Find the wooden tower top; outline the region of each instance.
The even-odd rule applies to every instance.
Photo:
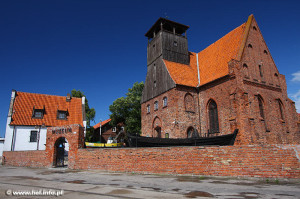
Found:
[[[145,35],[145,36],[149,38],[149,39],[154,38],[157,33],[162,30],[168,32],[175,33],[173,34],[181,35],[184,33],[186,33],[186,31],[189,27],[189,26],[178,23],[164,18],[159,18],[155,23],[147,32]]]

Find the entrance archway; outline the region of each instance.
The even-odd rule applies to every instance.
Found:
[[[54,166],[57,167],[63,167],[68,166],[68,159],[69,145],[65,137],[61,137],[57,139],[54,146],[55,147],[54,160]]]
[[[153,130],[153,135],[151,136],[161,138],[162,134],[161,136],[162,128],[162,124],[160,118],[156,117],[155,118],[153,122],[153,128],[152,126]]]

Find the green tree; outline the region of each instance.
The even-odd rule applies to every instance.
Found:
[[[108,106],[111,113],[110,116],[111,122],[109,123],[113,126],[116,126],[120,123],[124,123],[126,131],[130,133],[141,133],[141,103],[140,105],[142,93],[144,87],[144,83],[142,81],[141,83],[135,82],[132,88],[128,89],[128,94],[127,92],[126,97],[122,97],[115,100],[112,105]]]
[[[86,134],[86,141],[91,141],[91,138],[92,140],[94,130],[93,127],[90,127],[90,121],[94,121],[95,115],[96,113],[94,108],[90,108],[88,102],[88,101],[84,93],[79,90],[77,90],[73,89],[71,92],[72,97],[75,97],[82,98],[84,95],[85,99],[85,109],[87,125]]]

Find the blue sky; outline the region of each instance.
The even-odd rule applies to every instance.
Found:
[[[170,19],[190,26],[188,33],[188,39],[189,51],[198,52],[246,21],[249,15],[253,14],[256,19],[275,62],[281,74],[286,76],[289,97],[295,101],[300,112],[300,34],[300,3],[296,1],[267,0],[257,1],[192,1],[188,0],[156,1],[129,0],[125,1],[71,0],[42,0],[0,0],[0,6],[0,100],[0,137],[4,136],[7,116],[12,88],[19,91],[66,96],[73,89],[82,90],[87,97],[90,107],[96,108],[96,122],[109,118],[109,106],[116,99],[123,96],[134,83],[144,81],[146,74],[146,51],[147,39],[144,35],[147,31],[158,18],[168,16]]]

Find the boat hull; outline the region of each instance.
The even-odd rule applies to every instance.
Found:
[[[131,147],[160,147],[181,146],[199,146],[216,145],[220,146],[233,145],[235,141],[236,136],[238,132],[237,128],[234,132],[235,133],[225,135],[209,137],[193,138],[178,139],[166,138],[157,138],[138,136],[127,135],[130,148]]]
[[[86,147],[89,148],[105,148],[118,147],[122,147],[123,145],[123,143],[97,143],[85,142]]]

